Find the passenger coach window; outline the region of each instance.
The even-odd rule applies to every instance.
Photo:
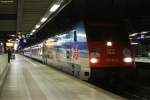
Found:
[[[77,39],[77,34],[75,30],[74,32],[74,40],[76,43]]]

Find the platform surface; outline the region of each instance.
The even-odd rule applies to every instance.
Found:
[[[123,98],[104,90],[97,87],[86,82],[80,80],[74,77],[60,71],[56,70],[41,63],[30,59],[20,55],[16,55],[16,59],[13,61],[11,61],[11,64],[9,72],[3,88],[1,92],[0,100],[123,100]]]
[[[135,62],[141,62],[146,63],[150,63],[150,58],[146,57],[137,57],[136,59],[135,57]]]

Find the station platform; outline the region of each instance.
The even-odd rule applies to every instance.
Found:
[[[137,57],[136,59],[135,57],[135,62],[139,62],[146,63],[150,63],[150,58],[146,57]]]
[[[5,83],[1,91],[0,100],[122,100],[125,99],[121,97],[90,84],[89,83],[76,78],[60,71],[54,69],[48,66],[41,63],[28,58],[21,55],[16,54],[16,59],[11,61],[11,62],[7,78],[6,77]]]

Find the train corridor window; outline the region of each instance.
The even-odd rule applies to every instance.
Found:
[[[77,34],[75,30],[74,33],[74,41],[77,42]]]

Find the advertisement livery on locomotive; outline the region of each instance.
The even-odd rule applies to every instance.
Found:
[[[73,27],[69,30],[52,37],[48,38],[42,42],[33,46],[24,49],[24,55],[41,61],[45,63],[53,66],[59,69],[67,72],[83,80],[87,80],[94,77],[100,77],[101,73],[103,73],[103,71],[115,69],[126,69],[134,68],[134,61],[130,45],[127,29],[119,24],[91,22],[86,22],[86,23],[81,21],[73,25]]]

